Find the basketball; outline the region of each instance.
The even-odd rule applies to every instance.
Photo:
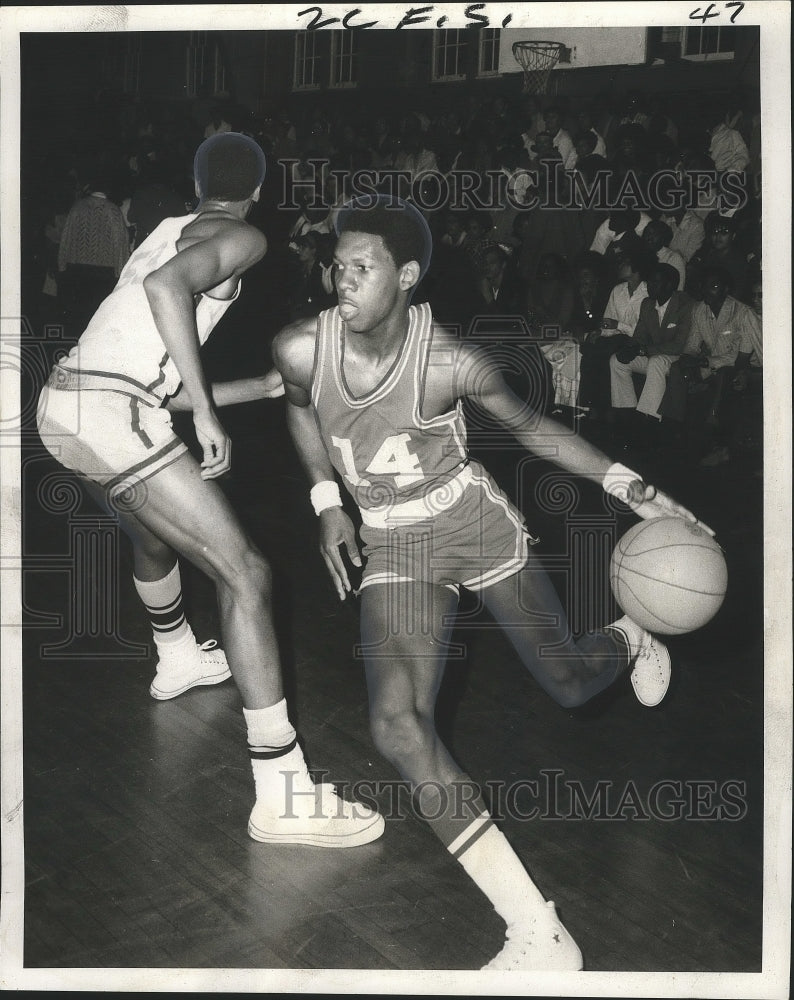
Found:
[[[649,632],[671,635],[687,633],[701,627],[713,618],[723,603],[727,585],[727,567],[721,548],[708,533],[697,525],[678,517],[668,517],[644,521],[634,526],[621,537],[612,554],[610,565],[610,584],[617,603],[626,615]]]

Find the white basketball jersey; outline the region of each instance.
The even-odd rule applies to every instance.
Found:
[[[144,279],[178,253],[176,246],[185,227],[198,216],[192,214],[187,216],[165,219],[133,253],[126,264],[112,293],[102,302],[76,346],[60,365],[86,373],[121,375],[162,399],[175,393],[181,380],[175,365],[170,358],[156,325],[143,285]],[[204,343],[240,291],[240,283],[232,299],[220,300],[202,294],[196,298],[196,321],[200,345]]]

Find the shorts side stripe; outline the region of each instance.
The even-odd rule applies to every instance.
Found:
[[[152,476],[174,462],[188,451],[187,446],[180,439],[175,437],[172,441],[142,462],[110,480],[105,486],[110,495],[124,490]]]

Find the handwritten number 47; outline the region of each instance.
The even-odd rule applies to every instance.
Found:
[[[710,19],[719,17],[722,11],[717,9],[717,4],[711,3],[705,9],[698,7],[688,15],[690,20],[699,20],[703,23]],[[741,0],[731,0],[723,5],[726,9],[736,8],[730,16],[730,23],[735,23],[736,19],[743,9],[745,5]]]

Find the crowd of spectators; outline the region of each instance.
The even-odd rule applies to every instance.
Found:
[[[62,153],[61,172],[36,202],[35,229],[43,268],[41,289],[76,333],[111,286],[128,256],[164,218],[193,210],[192,154],[202,139],[219,131],[237,129],[255,136],[267,153],[270,197],[256,222],[266,230],[273,260],[280,261],[284,319],[311,316],[333,304],[334,217],[365,176],[368,188],[411,198],[425,214],[434,237],[435,256],[414,300],[431,302],[436,319],[471,334],[485,325],[544,372],[545,397],[533,403],[579,424],[606,422],[618,445],[673,448],[685,436],[697,442],[695,458],[707,467],[730,461],[754,411],[746,399],[760,394],[762,354],[761,319],[761,198],[760,111],[751,94],[713,95],[698,102],[633,94],[549,100],[524,95],[466,100],[463,107],[429,116],[424,110],[367,118],[317,109],[295,122],[283,108],[260,118],[228,101],[197,100],[189,110],[139,108],[107,128],[93,152],[82,144]]]

